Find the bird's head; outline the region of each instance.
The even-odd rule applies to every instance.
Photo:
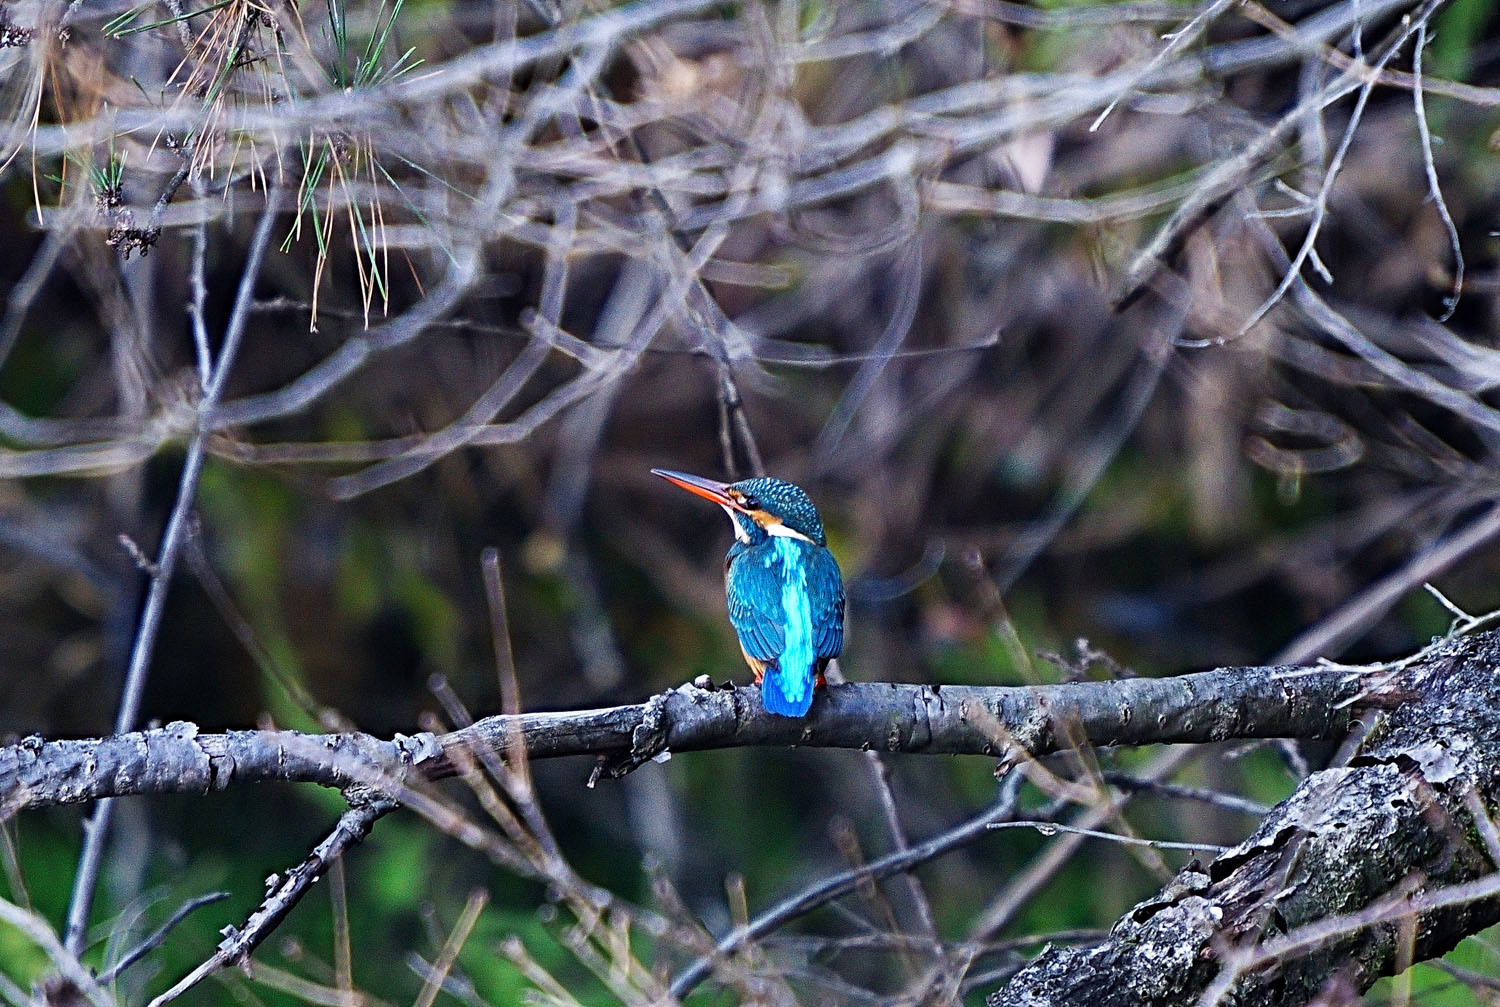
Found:
[[[799,538],[820,546],[826,544],[824,528],[812,501],[801,488],[783,480],[767,477],[759,477],[726,484],[675,471],[652,469],[653,473],[681,488],[720,505],[730,517],[737,539],[747,542],[754,541],[765,535]]]

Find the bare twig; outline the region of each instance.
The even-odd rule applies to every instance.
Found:
[[[1379,74],[1410,38],[1436,11],[1441,0],[1429,0],[1424,9],[1412,18],[1405,19],[1403,30],[1387,43],[1373,66],[1373,74],[1367,77],[1358,90],[1358,96],[1343,135],[1324,171],[1318,192],[1310,198],[1311,216],[1303,241],[1289,263],[1278,286],[1239,327],[1238,334],[1242,335],[1256,325],[1281,299],[1294,284],[1301,282],[1301,269],[1312,253],[1326,215],[1329,193],[1343,165]]]
[[[190,441],[180,477],[178,494],[164,532],[150,578],[150,584],[133,645],[115,723],[116,734],[133,729],[161,622],[167,593],[177,561],[189,533],[189,519],[205,455],[205,432],[201,428]],[[250,302],[270,239],[271,227],[279,211],[274,192],[268,198],[252,242],[218,358],[204,392],[198,415],[211,408],[222,395],[248,319]],[[82,947],[112,818],[111,802],[100,801],[88,825],[73,889],[64,943],[75,956]]]
[[[1015,786],[1003,790],[1001,799],[987,811],[941,834],[907,849],[894,852],[862,866],[830,877],[783,901],[746,924],[733,930],[716,944],[714,958],[700,959],[677,976],[670,987],[673,996],[683,998],[710,975],[715,959],[729,957],[749,943],[777,929],[786,923],[855,890],[859,885],[905,872],[984,836],[993,824],[1009,817],[1014,812],[1017,793]]]
[[[1433,153],[1433,141],[1428,122],[1422,84],[1422,67],[1423,53],[1428,41],[1428,27],[1426,19],[1417,24],[1417,38],[1414,48],[1412,64],[1412,89],[1413,105],[1421,142],[1424,166],[1430,194],[1446,231],[1454,260],[1453,276],[1450,295],[1444,298],[1445,308],[1438,320],[1445,323],[1454,314],[1463,289],[1465,263],[1457,227],[1442,192]]]
[[[98,981],[106,985],[112,982],[144,956],[162,945],[173,929],[197,909],[229,898],[229,892],[215,892],[190,899],[176,910],[162,925],[120,957],[117,961],[99,974]]]
[[[333,831],[311,851],[307,857],[281,877],[273,875],[269,880],[266,898],[240,929],[230,928],[215,953],[167,990],[152,999],[147,1007],[159,1007],[173,1000],[222,967],[243,961],[279,924],[312,885],[318,881],[333,861],[366,837],[377,820],[397,807],[397,802],[388,798],[374,797],[354,804],[342,815]]]
[[[1137,845],[1157,849],[1200,851],[1222,853],[1231,848],[1223,845],[1142,838],[1058,823],[1029,820],[993,823],[990,828],[1032,828],[1045,837],[1060,833],[1107,840],[1128,845]]]

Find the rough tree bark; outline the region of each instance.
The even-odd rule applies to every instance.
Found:
[[[663,753],[750,746],[795,745],[909,753],[989,755],[1005,759],[1048,754],[1074,745],[1110,746],[1268,738],[1325,738],[1343,734],[1357,706],[1372,696],[1365,671],[1287,667],[1226,668],[1192,675],[1028,687],[922,686],[879,683],[848,683],[827,688],[804,720],[767,715],[754,688],[682,686],[642,703],[600,710],[494,716],[444,736],[423,733],[387,741],[359,733],[313,735],[290,731],[239,731],[205,735],[186,722],[99,739],[46,741],[34,736],[0,749],[0,818],[34,807],[153,793],[198,793],[263,782],[310,782],[341,789],[451,775],[454,751],[479,747],[504,754],[507,745],[520,741],[531,759],[576,755],[599,756],[604,773],[619,776]]]
[[[1137,905],[1115,925],[1107,941],[1092,947],[1051,947],[988,998],[992,1007],[1168,1007],[1205,1003],[1265,1007],[1308,1003],[1326,984],[1339,983],[1364,991],[1379,977],[1401,971],[1407,964],[1443,954],[1462,939],[1500,920],[1500,841],[1490,820],[1500,785],[1500,636],[1484,634],[1437,646],[1401,672],[1386,697],[1400,702],[1380,717],[1348,765],[1314,773],[1269,814],[1245,842],[1206,865],[1190,864],[1156,896]]]

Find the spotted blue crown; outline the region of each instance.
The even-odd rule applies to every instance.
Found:
[[[763,510],[782,521],[790,529],[804,535],[819,546],[826,546],[826,537],[822,522],[810,498],[804,490],[794,484],[771,477],[759,477],[732,483],[729,488],[744,494],[744,505],[751,510]],[[737,521],[752,540],[764,534],[747,515],[738,514]]]

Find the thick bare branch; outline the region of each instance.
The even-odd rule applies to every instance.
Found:
[[[989,755],[1009,760],[1046,754],[1081,743],[1103,746],[1204,742],[1230,739],[1339,737],[1346,730],[1356,709],[1399,687],[1383,672],[1376,683],[1368,670],[1280,667],[1229,668],[1178,677],[1024,687],[926,686],[861,682],[830,686],[804,720],[766,714],[756,689],[680,687],[639,704],[597,710],[493,716],[441,737],[427,733],[386,742],[361,733],[313,735],[287,731],[241,731],[203,735],[187,722],[101,739],[50,741],[33,738],[0,749],[0,813],[135,794],[206,793],[233,785],[274,781],[315,783],[342,789],[402,777],[410,765],[432,779],[452,774],[448,752],[478,746],[503,755],[514,737],[522,738],[531,759],[590,754],[610,759],[604,772],[618,776],[663,753],[734,747],[791,745],[803,747],[882,750],[896,753]]]
[[[1273,1006],[1305,1003],[1337,975],[1363,989],[1410,962],[1442,954],[1464,937],[1500,920],[1494,869],[1471,810],[1466,807],[1476,792],[1489,812],[1500,795],[1500,679],[1493,673],[1500,656],[1500,638],[1487,634],[1445,644],[1429,653],[1400,687],[1408,696],[1370,735],[1366,746],[1348,765],[1314,773],[1243,842],[1205,867],[1193,861],[1158,895],[1139,904],[1116,924],[1108,941],[1090,948],[1051,948],[988,999],[993,1007],[1061,1007],[1065,1005],[1156,1007],[1210,1003]]]

